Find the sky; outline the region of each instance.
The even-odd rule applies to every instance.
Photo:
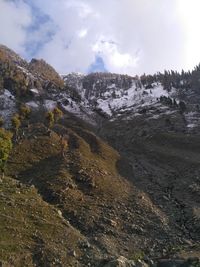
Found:
[[[84,73],[100,71],[106,71],[132,75],[151,74],[165,70],[188,70],[200,63],[200,36],[199,32],[200,26],[200,0],[194,0],[0,0],[0,43],[7,46],[28,60],[32,58],[42,58],[52,65],[59,73],[80,72]]]

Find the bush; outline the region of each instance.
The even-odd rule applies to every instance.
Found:
[[[0,128],[0,169],[3,175],[4,175],[5,167],[6,162],[9,156],[9,154],[12,148],[12,133],[2,128]]]
[[[17,133],[20,126],[21,126],[21,122],[19,114],[15,114],[12,118],[11,120],[13,131],[14,129],[15,133]]]
[[[30,106],[29,108],[27,105],[23,104],[22,103],[19,110],[21,117],[25,118],[23,119],[28,119],[31,112]]]
[[[52,111],[48,111],[46,114],[46,117],[45,115],[48,125],[48,127],[51,128],[54,124],[55,121],[54,114]]]
[[[55,121],[57,122],[59,119],[63,117],[63,112],[57,107],[55,108],[54,108],[53,112]]]

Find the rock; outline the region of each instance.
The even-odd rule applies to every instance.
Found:
[[[126,258],[122,256],[119,257],[119,258],[112,260],[105,265],[103,266],[106,267],[148,267],[149,265],[145,262],[141,260],[133,261],[135,260],[129,260]]]
[[[58,211],[58,215],[61,217],[62,217],[62,213],[59,209]]]
[[[82,248],[87,248],[85,249],[90,248],[91,248],[91,246],[89,242],[87,241],[81,241],[80,244],[81,249]]]
[[[75,250],[71,250],[69,253],[69,255],[76,258],[77,256],[77,255]]]
[[[169,259],[162,259],[158,260],[156,267],[157,266],[158,267],[177,267],[182,266],[184,265],[185,267],[184,262],[185,264],[184,260],[174,259],[173,260]]]
[[[114,227],[118,226],[117,225],[117,222],[113,220],[110,220],[110,225]]]
[[[72,256],[75,257],[77,256],[75,251],[73,251]]]

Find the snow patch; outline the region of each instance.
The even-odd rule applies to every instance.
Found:
[[[44,107],[48,110],[52,110],[57,106],[57,102],[52,100],[45,100],[44,103]]]
[[[28,102],[25,104],[31,108],[34,108],[35,109],[39,108],[39,103],[32,101]]]
[[[9,90],[5,89],[4,89],[2,94],[0,96],[0,115],[3,119],[5,124],[5,127],[8,127],[10,123],[10,120],[13,115],[16,111],[16,103],[15,98]]]
[[[34,88],[30,89],[31,92],[35,94],[39,94],[39,93],[38,89]]]

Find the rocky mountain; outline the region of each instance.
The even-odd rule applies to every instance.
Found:
[[[199,67],[188,73],[165,72],[150,76],[132,77],[125,75],[106,73],[93,73],[86,75],[75,73],[60,76],[46,61],[33,59],[29,64],[8,48],[0,45],[0,116],[3,120],[3,127],[13,132],[12,146],[7,163],[4,177],[0,179],[0,265],[5,266],[125,266],[199,266],[200,246],[200,112],[199,105],[200,98]]]

